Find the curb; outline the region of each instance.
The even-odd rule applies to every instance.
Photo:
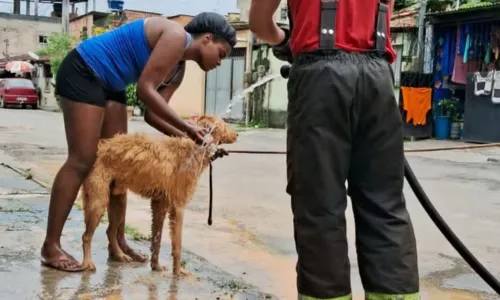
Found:
[[[61,109],[59,107],[45,106],[40,106],[39,109],[44,111],[53,112],[61,112]]]
[[[38,177],[44,177],[37,174],[32,174],[32,168],[28,165],[15,159],[4,151],[0,149],[0,166],[3,166],[12,170],[19,174],[28,180],[30,180],[38,184],[44,188],[45,188],[49,193],[51,189],[51,185],[44,180],[43,180]]]
[[[127,120],[131,121],[144,122],[145,122],[144,117],[134,116],[131,117]]]

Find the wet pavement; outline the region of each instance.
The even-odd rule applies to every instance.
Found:
[[[169,272],[157,273],[150,270],[149,264],[121,264],[107,261],[107,239],[105,233],[106,224],[101,224],[96,232],[93,242],[93,255],[97,268],[96,273],[88,272],[71,274],[59,272],[41,266],[39,252],[45,233],[48,199],[43,188],[8,168],[0,167],[0,299],[214,299],[272,299],[272,296],[261,293],[243,281],[219,269],[203,259],[189,252],[183,252],[184,266],[196,275],[178,279],[173,278]],[[83,214],[77,209],[73,209],[64,229],[64,246],[70,253],[77,254],[81,253],[81,236],[83,232]],[[170,250],[168,237],[162,246],[162,261],[168,263]],[[148,243],[130,241],[131,246],[147,253]]]
[[[296,257],[293,239],[292,218],[289,199],[284,190],[286,182],[284,155],[242,155],[233,154],[214,163],[214,224],[210,227],[206,225],[208,202],[208,177],[206,173],[202,176],[196,194],[186,210],[183,247],[189,253],[194,253],[193,263],[189,262],[187,268],[200,261],[199,267],[217,270],[231,278],[239,278],[248,285],[272,294],[281,299],[295,299],[295,265]],[[426,192],[449,225],[485,266],[500,279],[500,240],[497,235],[500,228],[500,162],[500,148],[459,151],[416,153],[408,153],[407,157]],[[451,300],[500,299],[464,262],[436,228],[420,206],[407,185],[405,190],[408,206],[414,225],[418,243],[422,299]],[[0,162],[10,161],[19,168],[28,169],[27,176],[49,183],[66,157],[64,129],[61,114],[26,110],[0,110]],[[233,149],[260,150],[283,150],[285,143],[285,132],[281,130],[243,130]],[[151,215],[148,202],[129,194],[126,223],[139,234],[149,235]],[[124,298],[134,294],[132,290],[138,290],[143,299],[147,299],[148,285],[132,284],[144,274],[150,274],[148,265],[135,268],[128,266],[122,284],[116,283],[116,289],[124,289]],[[100,245],[97,263],[98,269],[90,292],[97,293],[106,278],[106,263],[106,242],[103,224],[94,241]],[[78,230],[77,234],[64,237],[64,243],[71,244],[71,253],[77,256],[81,255],[80,240],[82,220],[75,208],[68,229]],[[362,299],[362,288],[353,242],[348,249],[352,266],[352,283],[355,299]],[[464,143],[443,141],[423,141],[405,144],[407,149],[455,146]],[[143,122],[129,122],[130,131],[157,134]],[[354,225],[352,211],[349,205],[347,211],[348,239],[354,242]],[[161,282],[159,300],[167,297],[171,280],[156,279]],[[40,268],[37,261],[32,261],[30,278],[40,281]],[[200,285],[210,286],[212,276],[201,271]],[[169,242],[167,238],[162,249],[162,258],[169,258]],[[183,280],[179,287],[180,293],[191,291]],[[37,241],[33,251],[37,257],[41,241]],[[71,282],[66,288],[76,282],[64,276],[61,282]],[[42,224],[37,239],[43,237],[45,228]],[[198,299],[213,299],[207,293]],[[47,197],[43,196],[40,200],[46,206]],[[112,289],[108,287],[107,295],[113,295]],[[86,281],[80,274],[78,283]],[[147,248],[147,244],[139,243],[139,247]],[[189,295],[178,299],[191,299]],[[76,284],[70,288],[77,289]]]

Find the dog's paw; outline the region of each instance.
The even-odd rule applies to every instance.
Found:
[[[113,261],[124,263],[130,263],[134,261],[133,258],[128,255],[124,253],[114,253],[110,252],[109,254],[109,258],[112,262]]]
[[[163,272],[168,270],[167,266],[164,266],[158,263],[156,264],[152,264],[151,267],[153,271],[158,272]]]
[[[124,253],[121,257],[121,261],[126,263],[130,263],[134,261],[133,258],[125,254]]]
[[[84,260],[82,264],[82,266],[85,270],[90,271],[95,271],[96,269],[96,267],[93,261],[92,260],[86,261]]]
[[[192,273],[191,273],[187,271],[183,268],[180,268],[180,269],[173,272],[173,275],[179,277],[187,277],[192,276]]]

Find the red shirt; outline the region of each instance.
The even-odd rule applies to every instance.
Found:
[[[357,52],[375,49],[373,39],[375,28],[375,23],[379,0],[339,0],[337,4],[335,34],[335,48],[344,50],[350,52]],[[320,8],[321,0],[289,0],[289,8],[293,26],[291,38],[291,49],[294,54],[303,52],[307,52],[318,48],[319,44]],[[392,47],[390,37],[390,9],[386,19],[387,25],[386,45],[385,49],[388,54],[390,63],[394,62],[396,55]]]

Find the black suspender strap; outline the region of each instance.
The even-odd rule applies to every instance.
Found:
[[[335,32],[336,18],[337,4],[338,0],[321,0],[320,20],[319,45],[319,49],[335,49]]]
[[[335,36],[336,16],[338,0],[321,0],[320,14],[319,43],[319,49],[335,49]],[[387,38],[387,31],[388,25],[386,20],[390,7],[389,0],[381,0],[378,4],[374,34],[374,50],[381,53],[385,52],[385,46]]]
[[[290,0],[288,0],[287,3],[287,14],[289,23],[289,27],[290,37],[292,32],[293,26],[293,21],[291,15],[291,11]]]
[[[390,8],[388,1],[386,4],[379,0],[375,25],[374,40],[374,49],[378,52],[385,52],[385,47],[387,36],[387,25],[388,25],[386,20],[388,12]]]

